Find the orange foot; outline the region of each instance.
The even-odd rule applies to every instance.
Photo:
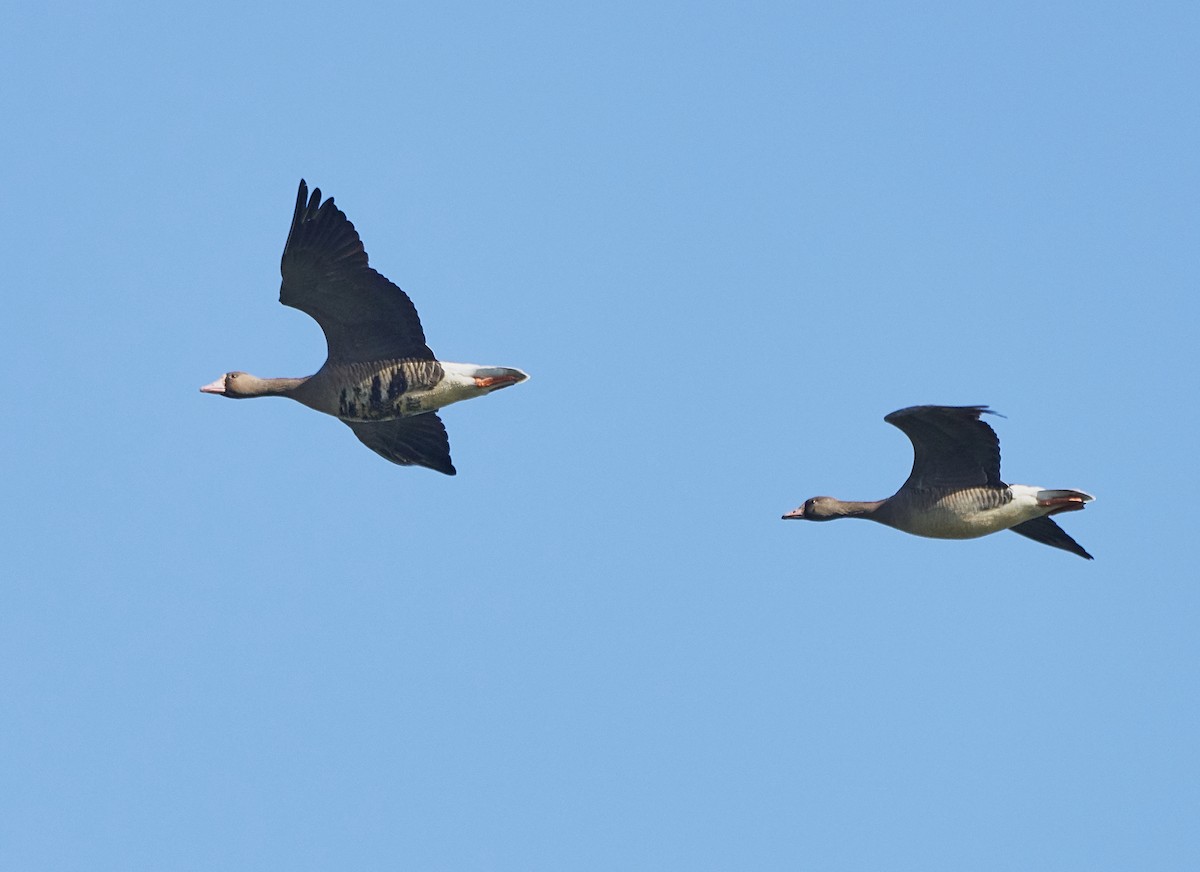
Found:
[[[1043,500],[1038,500],[1038,506],[1054,508],[1056,510],[1052,514],[1069,511],[1080,510],[1084,508],[1085,500],[1079,497],[1060,497]]]
[[[482,377],[477,377],[474,379],[477,387],[482,388],[497,388],[516,383],[520,381],[519,377],[507,375],[502,376]]]

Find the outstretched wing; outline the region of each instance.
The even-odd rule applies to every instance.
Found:
[[[1095,559],[1056,523],[1048,516],[1042,516],[1011,527],[1012,531],[1038,542],[1068,551],[1089,560]]]
[[[1001,487],[999,442],[994,430],[979,417],[984,413],[993,413],[985,406],[915,406],[893,412],[883,419],[900,429],[909,437],[914,449],[914,461],[911,474],[903,487],[911,489],[947,488],[954,489],[976,486]]]
[[[320,188],[314,189],[310,199],[305,181],[301,180],[291,227],[281,262],[282,280],[279,302],[307,313],[319,323],[326,337],[330,362],[361,362],[402,358],[434,359],[427,344],[415,306],[405,292],[368,266],[368,257],[354,226],[329,198],[322,204]]]
[[[448,475],[455,475],[456,471],[451,461],[448,438],[443,422],[435,411],[419,415],[378,422],[345,422],[361,442],[387,460],[400,465],[417,465],[426,467]]]

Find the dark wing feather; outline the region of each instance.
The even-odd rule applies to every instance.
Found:
[[[1030,520],[1009,528],[1014,532],[1041,543],[1068,551],[1089,560],[1095,559],[1056,523],[1048,515]]]
[[[393,463],[404,465],[419,465],[450,475],[455,475],[456,471],[451,461],[448,437],[443,422],[435,411],[419,415],[378,422],[345,422],[363,444]]]
[[[992,413],[984,406],[916,406],[895,411],[883,419],[899,428],[909,437],[914,449],[914,461],[911,474],[903,487],[911,489],[955,489],[976,486],[1001,487],[999,441],[991,427],[980,419],[982,413]]]
[[[330,362],[365,362],[402,358],[434,359],[433,353],[426,344],[422,327],[413,302],[400,288],[368,266],[368,257],[354,226],[335,205],[332,197],[321,203],[321,189],[314,189],[310,199],[305,181],[301,179],[293,220],[281,262],[282,280],[279,302],[307,313],[319,323],[326,337]]]

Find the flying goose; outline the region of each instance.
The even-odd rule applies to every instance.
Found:
[[[980,418],[983,413],[996,414],[985,406],[915,406],[892,412],[883,419],[903,431],[914,445],[914,464],[908,479],[893,497],[873,502],[842,501],[828,496],[813,497],[782,518],[824,521],[842,517],[867,518],[914,535],[950,539],[975,538],[1006,529],[1090,560],[1092,556],[1053,521],[1050,515],[1083,509],[1094,497],[1082,491],[1070,489],[1049,490],[1027,485],[1006,485],[1000,478],[1000,444],[994,430]]]
[[[417,312],[406,293],[368,265],[368,256],[352,223],[330,198],[321,203],[321,190],[314,188],[310,199],[306,182],[301,179],[289,235],[282,255],[280,302],[308,314],[320,324],[327,342],[327,360],[314,375],[300,378],[260,378],[241,371],[229,372],[199,390],[232,398],[284,396],[342,420],[366,446],[395,464],[424,466],[454,476],[446,430],[435,409],[523,382],[528,376],[519,369],[438,361],[427,344]]]

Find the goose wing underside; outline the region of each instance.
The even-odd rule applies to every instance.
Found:
[[[1030,520],[1009,528],[1014,532],[1040,543],[1065,550],[1089,560],[1095,559],[1055,522],[1048,515]]]
[[[448,436],[442,421],[435,411],[414,416],[376,422],[345,422],[364,445],[391,462],[404,466],[414,465],[423,466],[448,475],[455,475],[456,471],[451,461]]]
[[[913,467],[904,489],[956,489],[970,487],[1004,487],[1000,477],[1000,452],[998,439],[992,428],[979,417],[991,411],[984,406],[917,406],[899,410],[886,416],[884,420],[902,430],[912,442],[914,453]]]
[[[416,308],[406,293],[368,265],[368,256],[353,224],[335,205],[332,197],[322,202],[320,188],[314,188],[310,199],[305,181],[301,180],[291,227],[281,262],[282,282],[279,302],[306,313],[317,321],[326,336],[329,360],[336,362],[358,362],[405,358],[434,359],[427,344]]]

